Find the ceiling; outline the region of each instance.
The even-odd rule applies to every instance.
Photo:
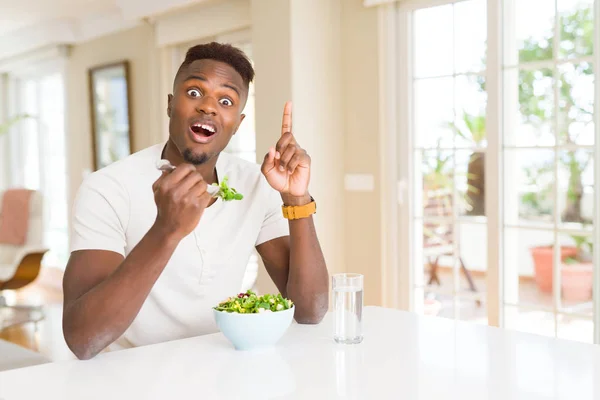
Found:
[[[105,12],[118,9],[116,0],[29,0],[25,1],[5,0],[0,0],[0,35],[31,26],[53,20],[87,17],[99,12]]]
[[[147,18],[154,18],[177,9],[194,4],[218,0],[0,0],[0,60],[7,59],[50,45],[77,43],[134,26]]]

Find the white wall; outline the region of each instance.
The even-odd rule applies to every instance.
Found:
[[[159,96],[158,51],[155,46],[152,26],[145,24],[131,29],[73,46],[67,65],[67,128],[69,163],[70,197],[71,202],[85,174],[90,172],[93,167],[90,109],[88,79],[88,69],[92,67],[128,59],[130,63],[132,122],[134,152],[159,142],[161,137],[160,113],[166,113],[166,94]]]
[[[380,305],[382,300],[382,273],[381,234],[379,163],[380,159],[379,142],[379,106],[378,19],[376,7],[364,8],[361,0],[342,0],[342,61],[340,69],[343,81],[343,115],[344,129],[342,141],[345,173],[370,175],[374,177],[375,183],[373,191],[347,191],[343,193],[345,234],[344,242],[345,266],[348,272],[362,273],[365,277],[365,303]]]
[[[257,72],[256,83],[256,104],[257,154],[265,154],[269,147],[275,145],[280,135],[283,106],[286,100],[292,100],[294,105],[294,131],[298,141],[311,155],[313,166],[310,189],[317,202],[318,211],[315,218],[317,229],[330,272],[345,270],[344,239],[345,224],[343,219],[344,201],[342,184],[343,180],[344,142],[343,100],[341,86],[341,55],[340,0],[252,0],[252,15],[253,55]]]
[[[296,0],[291,2],[292,98],[294,102],[294,130],[300,145],[307,149],[312,158],[311,192],[318,201],[318,214],[315,218],[322,248],[326,256],[329,271],[333,273],[346,270],[344,249],[345,235],[343,175],[344,177],[344,141],[346,124],[343,117],[341,42],[341,0]]]

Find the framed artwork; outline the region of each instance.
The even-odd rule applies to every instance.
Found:
[[[88,73],[90,100],[92,141],[94,165],[95,171],[102,168],[131,154],[133,146],[132,134],[129,67],[128,60],[115,63],[91,68]]]

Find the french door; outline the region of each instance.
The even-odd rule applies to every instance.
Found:
[[[600,343],[598,301],[598,255],[594,251],[600,241],[596,212],[600,197],[595,191],[596,159],[600,151],[598,118],[594,110],[598,92],[595,87],[598,5],[592,0],[470,0],[442,2],[438,0],[416,6],[397,5],[397,19],[410,27],[399,33],[399,40],[406,48],[409,67],[400,71],[401,90],[408,91],[408,131],[409,139],[399,149],[398,158],[401,170],[412,171],[407,180],[411,200],[407,213],[412,235],[410,273],[411,305],[416,312],[487,324],[572,340]]]

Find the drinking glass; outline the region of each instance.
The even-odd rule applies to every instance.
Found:
[[[362,325],[363,291],[363,275],[352,273],[341,273],[332,276],[332,287],[334,318],[334,339],[337,343],[348,344],[356,344],[362,342],[363,338]]]

